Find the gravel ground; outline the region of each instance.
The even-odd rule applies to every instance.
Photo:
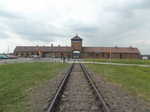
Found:
[[[83,73],[79,64],[75,64],[74,69],[73,67],[73,72],[72,72],[67,84],[63,95],[61,100],[59,108],[57,112],[100,112],[100,107],[98,105],[98,101],[97,103],[96,98],[95,96],[91,90],[90,86],[89,86],[87,81]]]
[[[105,100],[109,105],[111,110],[111,112],[150,112],[150,102],[143,101],[143,100],[135,96],[133,96],[119,86],[120,85],[113,84],[107,81],[105,81],[103,77],[90,71],[93,77],[93,78],[96,82],[96,84],[98,88],[101,92],[102,93]]]
[[[68,69],[67,67],[67,69],[58,74],[57,76],[50,80],[44,83],[43,83],[37,87],[30,89],[28,89],[29,97],[27,97],[27,100],[28,102],[26,106],[27,108],[27,112],[45,112],[48,105],[50,101],[54,95],[59,85],[61,80],[63,79],[65,73]]]

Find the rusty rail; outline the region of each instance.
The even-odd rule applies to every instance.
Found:
[[[61,97],[63,93],[66,83],[67,85],[68,79],[71,73],[74,66],[74,65],[73,63],[65,75],[59,86],[59,87],[56,92],[56,93],[51,102],[49,106],[48,107],[48,111],[46,112],[55,112],[58,105]]]
[[[60,100],[63,93],[66,85],[68,81],[70,75],[74,66],[74,65],[73,63],[65,75],[58,88],[55,95],[52,100],[48,107],[47,112],[56,112],[57,108],[59,107]],[[106,104],[104,99],[102,95],[98,89],[97,88],[95,83],[87,69],[83,64],[80,64],[82,70],[85,76],[88,81],[90,86],[91,86],[93,90],[96,95],[96,96],[100,103],[101,112],[111,112],[108,105]]]
[[[93,89],[97,97],[100,102],[100,105],[102,109],[101,111],[106,112],[110,112],[110,110],[107,104],[106,104],[104,99],[101,93],[98,89],[95,83],[87,69],[83,64],[80,64],[81,67],[84,74],[86,78],[89,82],[89,86],[90,84]]]

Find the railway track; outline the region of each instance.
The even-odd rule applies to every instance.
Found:
[[[65,75],[63,79],[60,84],[59,88],[58,88],[56,93],[48,107],[47,112],[111,112],[108,106],[104,100],[100,92],[97,88],[91,76],[86,67],[82,64],[72,64],[71,66]]]

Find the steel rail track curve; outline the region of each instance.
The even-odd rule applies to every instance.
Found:
[[[73,63],[65,75],[58,88],[55,95],[52,100],[48,107],[47,112],[56,112],[57,108],[59,105],[61,97],[64,91],[66,85],[68,81],[70,75],[74,67],[74,63]],[[80,64],[80,66],[84,74],[84,75],[88,82],[91,87],[96,95],[97,99],[99,100],[101,109],[100,112],[111,112],[102,95],[98,89],[97,88],[95,83],[87,69],[83,64]]]

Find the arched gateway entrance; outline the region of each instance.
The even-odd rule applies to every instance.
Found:
[[[75,59],[79,59],[80,57],[80,51],[73,51],[72,54],[73,57],[71,58]]]

